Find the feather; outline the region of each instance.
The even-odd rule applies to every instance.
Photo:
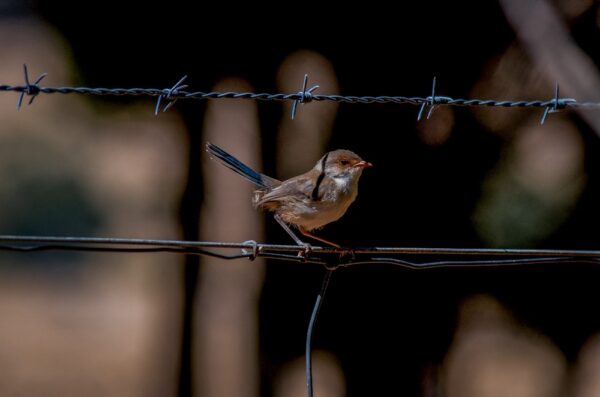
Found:
[[[216,145],[209,142],[206,143],[206,151],[228,168],[262,188],[269,189],[280,185],[281,183],[279,180],[269,177],[261,173],[255,171]]]

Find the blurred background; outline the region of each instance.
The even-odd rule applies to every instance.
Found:
[[[295,121],[290,120],[291,103],[232,100],[182,101],[155,118],[153,99],[43,95],[16,112],[17,93],[1,93],[0,104],[0,235],[88,236],[293,243],[271,218],[252,209],[250,184],[204,156],[203,145],[208,139],[254,167],[282,179],[308,170],[327,149],[350,148],[376,166],[362,174],[358,199],[343,218],[318,233],[345,246],[483,247],[599,249],[600,111],[555,112],[540,127],[541,109],[437,107],[429,120],[416,121],[418,107],[406,105],[312,103],[300,106]],[[433,76],[437,76],[437,94],[459,98],[551,99],[558,81],[562,96],[599,102],[600,4],[591,0],[532,0],[407,2],[400,4],[295,4],[288,10],[247,5],[194,5],[176,0],[154,6],[145,2],[108,0],[98,3],[22,0],[0,0],[0,84],[23,83],[22,64],[28,64],[31,78],[48,71],[43,86],[170,88],[184,74],[192,91],[299,92],[305,72],[322,94],[428,96]],[[0,253],[0,394],[59,396],[300,396],[305,394],[303,350],[307,323],[325,270],[317,266],[256,260],[233,262],[165,254],[53,253]],[[600,392],[599,268],[572,263],[549,266],[411,271],[385,265],[347,268],[334,273],[314,335],[316,396],[404,395],[419,396],[597,396]]]

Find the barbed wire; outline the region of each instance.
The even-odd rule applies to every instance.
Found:
[[[163,112],[169,109],[178,99],[243,99],[267,101],[293,101],[291,117],[295,119],[298,103],[308,103],[314,101],[328,101],[359,104],[384,104],[388,103],[399,104],[407,104],[420,106],[417,119],[421,119],[425,109],[429,108],[426,118],[429,118],[436,106],[494,107],[517,108],[540,108],[545,109],[540,121],[542,125],[549,114],[568,108],[577,108],[600,109],[600,102],[580,102],[572,98],[560,98],[558,82],[555,88],[554,97],[550,99],[524,100],[476,99],[453,98],[448,96],[441,96],[436,93],[436,76],[432,82],[431,95],[425,97],[417,96],[355,96],[331,94],[319,94],[313,93],[320,85],[314,85],[308,89],[308,75],[304,76],[302,88],[298,93],[273,93],[201,91],[186,91],[187,85],[183,84],[188,76],[183,76],[173,87],[161,89],[157,88],[103,88],[81,87],[55,87],[41,86],[40,82],[47,74],[42,74],[31,83],[26,65],[24,65],[24,85],[18,85],[0,84],[0,92],[16,92],[20,94],[17,103],[17,110],[22,106],[24,95],[30,97],[29,104],[40,94],[76,94],[100,96],[139,96],[156,97],[155,115],[159,113],[162,103],[166,103],[163,108]]]
[[[265,258],[283,261],[300,262],[322,265],[329,269],[370,264],[390,264],[411,269],[421,269],[447,267],[479,267],[542,264],[570,263],[574,262],[600,264],[600,250],[555,250],[519,249],[444,248],[388,247],[373,247],[339,248],[316,246],[312,246],[307,254],[306,246],[258,243],[254,241],[238,242],[220,242],[90,237],[8,236],[0,236],[0,251],[18,251],[22,252],[45,251],[74,251],[132,253],[156,253],[160,252],[210,256],[228,260]],[[424,257],[430,260],[416,261],[418,257]],[[227,253],[233,250],[239,252]],[[443,258],[434,260],[430,258]]]

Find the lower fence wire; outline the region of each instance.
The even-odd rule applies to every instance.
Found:
[[[306,379],[308,396],[313,397],[312,356],[312,339],[319,312],[333,272],[337,268],[361,265],[389,264],[412,270],[420,270],[441,268],[470,267],[478,268],[535,265],[543,266],[569,263],[592,264],[600,265],[600,250],[565,250],[445,248],[377,247],[357,248],[349,250],[326,247],[312,246],[309,254],[305,252],[305,247],[296,245],[261,244],[254,241],[248,241],[240,243],[230,242],[184,241],[116,238],[81,237],[19,236],[0,236],[0,251],[24,252],[47,251],[68,251],[130,253],[171,253],[209,256],[229,260],[246,258],[251,260],[260,257],[281,261],[297,262],[322,265],[326,271],[320,291],[315,302],[308,326],[306,338]],[[225,254],[224,250],[237,250],[236,253]],[[427,260],[417,261],[413,257],[423,257]]]

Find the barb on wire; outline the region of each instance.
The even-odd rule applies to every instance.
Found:
[[[542,126],[545,122],[549,114],[557,112],[561,109],[565,108],[566,105],[575,101],[574,99],[570,98],[559,98],[559,85],[557,82],[555,85],[555,94],[554,98],[545,108],[544,112],[540,121],[540,123]]]
[[[519,100],[473,99],[454,98],[436,95],[436,78],[433,79],[431,95],[426,97],[392,96],[356,96],[325,94],[315,94],[314,92],[319,86],[307,88],[308,76],[305,75],[302,91],[294,93],[218,92],[186,91],[187,86],[182,84],[185,77],[169,89],[147,88],[101,88],[79,87],[45,87],[38,85],[46,74],[40,75],[33,83],[29,83],[29,77],[25,71],[25,85],[14,85],[0,84],[0,92],[7,92],[11,91],[20,93],[18,107],[20,107],[25,94],[33,98],[40,94],[76,94],[102,96],[139,96],[158,97],[154,114],[158,114],[162,101],[169,100],[163,111],[167,110],[179,99],[241,99],[271,101],[293,101],[292,110],[292,119],[296,116],[298,103],[307,103],[313,101],[331,101],[355,104],[382,103],[408,104],[420,107],[418,119],[422,118],[425,108],[429,107],[427,117],[431,116],[434,108],[441,105],[450,106],[483,107],[534,108],[543,108],[546,115],[555,111],[568,108],[579,108],[600,109],[600,102],[580,102],[571,98],[559,98],[558,91],[552,100],[533,100],[529,101]]]
[[[30,83],[27,66],[26,64],[23,64],[23,68],[25,85],[20,92],[17,102],[17,111],[21,108],[24,96],[26,95],[30,96],[28,103],[28,105],[31,105],[35,98],[40,92],[40,88],[38,84],[47,76],[47,73],[43,73],[36,78],[32,84]]]
[[[298,94],[299,98],[294,100],[292,106],[291,115],[291,119],[294,120],[296,115],[298,103],[306,103],[311,102],[313,98],[312,94],[315,90],[319,88],[319,85],[315,85],[307,90],[308,74],[305,74],[304,77],[302,90]]]
[[[427,119],[431,119],[430,118],[437,102],[435,94],[436,86],[436,76],[434,76],[432,82],[432,89],[431,96],[427,97],[422,103],[420,107],[420,109],[417,116],[417,121],[420,121],[422,117],[424,111],[427,106],[429,106],[429,110],[427,114]]]
[[[187,79],[187,75],[184,75],[175,85],[168,89],[164,89],[162,94],[158,96],[157,102],[155,108],[155,115],[158,115],[160,109],[160,105],[163,98],[168,103],[164,107],[162,111],[165,112],[172,106],[174,105],[178,98],[177,96],[180,91],[188,87],[188,85],[181,84]]]

